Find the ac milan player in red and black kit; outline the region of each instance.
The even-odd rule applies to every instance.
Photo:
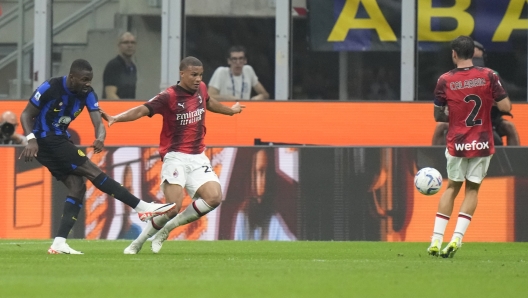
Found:
[[[230,109],[208,95],[206,83],[202,82],[203,68],[201,61],[194,57],[185,57],[180,64],[180,74],[181,80],[178,84],[168,88],[146,103],[131,109],[116,116],[110,116],[103,112],[103,118],[107,120],[109,126],[118,122],[133,121],[145,116],[151,117],[155,114],[162,114],[163,120],[159,150],[163,163],[161,174],[161,187],[167,202],[176,203],[176,209],[164,215],[153,218],[139,236],[124,250],[124,254],[137,254],[146,240],[155,234],[152,244],[152,251],[158,253],[171,230],[177,227],[194,221],[216,208],[222,202],[222,195],[221,186],[208,158],[204,153],[205,148],[204,137],[206,132],[205,121],[206,110],[227,115],[240,114],[245,106],[236,103]],[[178,214],[184,198],[184,188],[194,201],[182,212]]]
[[[501,112],[509,112],[511,108],[511,103],[495,72],[489,68],[473,66],[472,59],[474,52],[474,42],[469,36],[460,36],[452,41],[452,57],[456,68],[440,76],[435,89],[434,114],[436,122],[449,122],[449,130],[446,138],[447,144],[446,154],[447,162],[448,185],[441,197],[436,215],[431,245],[427,250],[429,254],[435,256],[452,257],[462,244],[463,237],[468,227],[477,205],[479,187],[487,172],[491,158],[495,151],[493,137],[492,123],[490,115],[492,106],[496,105]],[[445,230],[453,209],[454,201],[461,188],[465,180],[465,197],[460,208],[457,223],[452,239],[444,249],[440,250]],[[444,112],[447,105],[449,116]]]

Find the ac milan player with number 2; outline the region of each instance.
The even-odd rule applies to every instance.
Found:
[[[447,144],[445,155],[447,159],[448,186],[440,199],[436,216],[431,244],[427,250],[429,254],[434,256],[453,257],[456,251],[461,247],[463,237],[468,227],[477,205],[479,188],[487,172],[491,158],[495,152],[492,125],[490,114],[492,106],[496,105],[501,112],[509,112],[511,108],[511,103],[497,76],[493,70],[483,67],[473,66],[472,59],[474,52],[474,42],[469,36],[459,36],[451,43],[452,53],[452,58],[456,68],[440,76],[435,89],[434,114],[436,122],[449,122],[449,130],[446,138]],[[440,250],[445,230],[453,209],[454,201],[465,180],[465,197],[460,208],[457,222],[454,233],[450,242],[444,249]],[[446,105],[449,112],[445,111]]]

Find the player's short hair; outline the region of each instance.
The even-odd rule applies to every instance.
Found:
[[[246,56],[247,56],[246,48],[243,46],[239,45],[235,45],[235,46],[230,47],[227,53],[227,58],[229,58],[231,57],[231,53],[236,52],[243,52],[245,57]]]
[[[195,57],[192,56],[188,56],[182,60],[179,67],[180,71],[182,71],[186,69],[190,66],[194,66],[203,67],[203,65],[201,61]]]
[[[78,59],[72,62],[70,69],[70,74],[82,72],[80,71],[93,71],[92,68],[92,67],[88,61],[83,59]]]
[[[467,36],[460,36],[458,37],[452,41],[451,46],[452,50],[454,50],[457,54],[460,59],[470,59],[473,57],[475,45],[473,40],[471,37]]]

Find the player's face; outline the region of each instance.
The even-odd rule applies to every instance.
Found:
[[[184,88],[190,91],[197,91],[202,81],[203,73],[203,67],[201,66],[188,66],[186,70],[180,71],[180,85]]]
[[[70,82],[70,86],[67,87],[73,92],[72,93],[82,94],[86,94],[90,89],[93,76],[93,72],[91,71],[84,70],[79,72],[72,74],[69,75]]]

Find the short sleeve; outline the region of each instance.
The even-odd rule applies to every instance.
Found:
[[[49,95],[47,91],[50,89],[50,84],[47,80],[37,88],[32,95],[30,99],[30,102],[36,107],[40,109],[49,101],[51,97],[47,95]]]
[[[89,112],[90,111],[98,111],[99,109],[98,99],[96,94],[93,91],[89,93],[86,99],[86,106]]]
[[[218,90],[221,90],[222,82],[222,76],[221,71],[222,73],[222,67],[220,67],[216,69],[212,76],[208,85],[211,87],[213,87]]]
[[[205,98],[205,102],[208,102],[210,97],[209,96],[207,89],[208,89],[206,83],[202,81],[200,84],[200,90],[201,88],[200,92],[203,98]]]
[[[500,79],[496,73],[490,70],[489,75],[490,85],[492,93],[492,96],[495,101],[500,101],[508,96],[500,81]]]
[[[154,97],[144,104],[149,110],[150,112],[148,116],[151,117],[155,115],[155,114],[159,114],[163,115],[164,111],[168,110],[168,104],[170,96],[169,92],[166,90]]]
[[[117,86],[119,83],[120,68],[119,65],[116,65],[115,61],[117,60],[113,59],[112,60],[108,62],[104,70],[103,77],[103,86]]]
[[[447,104],[447,100],[445,91],[446,83],[445,79],[442,77],[440,77],[437,82],[437,84],[434,93],[435,98],[434,100],[434,104],[438,106],[444,106]]]
[[[247,65],[246,65],[247,69],[248,76],[250,79],[250,83],[252,87],[254,87],[259,83],[258,78],[254,70],[251,66]]]

